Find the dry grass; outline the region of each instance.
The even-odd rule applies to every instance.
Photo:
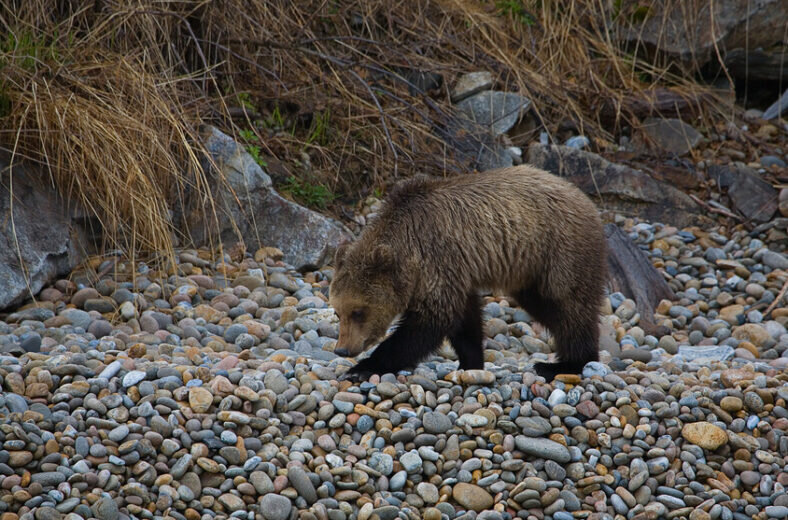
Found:
[[[174,234],[170,205],[184,190],[200,188],[202,172],[195,151],[195,123],[200,120],[187,106],[186,95],[199,92],[187,85],[191,79],[177,77],[161,57],[140,49],[122,53],[106,45],[112,31],[123,26],[122,20],[117,20],[114,25],[100,24],[96,30],[83,32],[75,27],[80,15],[66,17],[67,24],[35,19],[34,13],[52,13],[53,6],[22,2],[31,12],[21,7],[16,11],[17,19],[4,10],[0,21],[7,27],[12,27],[0,53],[2,80],[0,95],[5,104],[0,142],[16,159],[25,158],[42,164],[51,176],[51,181],[64,195],[80,204],[80,210],[97,219],[103,233],[103,249],[116,248],[130,254],[142,251],[172,251]]]
[[[439,137],[452,120],[448,89],[461,72],[491,70],[500,88],[530,96],[543,127],[554,136],[574,130],[589,136],[603,150],[621,130],[638,122],[668,86],[682,97],[670,97],[669,113],[679,104],[695,116],[715,114],[716,99],[681,73],[639,58],[638,49],[623,49],[609,22],[614,3],[601,0],[544,2],[540,0],[316,0],[134,1],[108,0],[85,3],[49,0],[6,0],[0,6],[0,28],[11,37],[0,47],[0,146],[47,165],[55,185],[78,200],[101,221],[111,245],[130,251],[170,250],[175,230],[170,214],[185,190],[195,190],[210,201],[198,159],[197,127],[207,121],[248,141],[279,181],[293,174],[303,186],[322,184],[343,203],[382,188],[395,178],[423,171],[436,174],[469,168]],[[425,93],[410,81],[421,72],[439,73],[444,80],[440,87]],[[529,135],[513,135],[514,144],[525,145]]]

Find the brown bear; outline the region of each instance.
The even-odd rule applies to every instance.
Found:
[[[355,357],[381,340],[396,317],[400,317],[396,329],[378,345],[376,350],[345,374],[355,378],[412,368],[448,339],[458,356],[461,369],[483,369],[483,328],[479,290],[496,290],[509,295],[553,334],[559,362],[535,364],[536,372],[551,381],[557,373],[579,373],[587,362],[598,360],[598,319],[606,277],[606,242],[600,217],[594,203],[573,184],[529,165],[525,165],[442,179],[413,179],[395,185],[379,212],[355,242],[340,245],[335,254],[335,272],[330,287],[330,302],[341,321],[335,353]]]

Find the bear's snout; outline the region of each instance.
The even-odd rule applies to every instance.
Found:
[[[347,349],[343,348],[339,348],[334,350],[334,353],[339,356],[346,357],[350,357],[351,355],[349,351]]]

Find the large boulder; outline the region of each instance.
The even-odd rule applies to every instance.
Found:
[[[520,162],[520,157],[516,155],[505,144],[505,134],[518,124],[526,120],[531,104],[531,100],[515,93],[486,90],[492,83],[491,74],[480,72],[465,75],[461,78],[452,94],[452,98],[456,101],[454,115],[450,117],[444,126],[435,128],[436,133],[446,142],[455,159],[469,168],[483,171],[511,166]]]
[[[733,206],[737,210],[749,220],[757,222],[764,222],[769,221],[778,209],[778,192],[771,184],[762,179],[756,171],[742,163],[725,165],[713,165],[709,167],[709,176],[715,180],[719,188],[726,189]]]
[[[533,143],[528,150],[527,162],[538,167],[569,180],[594,199],[604,209],[627,215],[637,216],[652,221],[666,222],[681,227],[696,224],[699,218],[698,207],[686,194],[666,183],[658,181],[642,171],[610,162],[598,155],[564,146]]]
[[[350,238],[350,232],[341,224],[284,198],[275,191],[270,178],[237,141],[213,127],[208,127],[205,144],[213,162],[206,159],[204,163],[213,197],[213,205],[195,197],[185,201],[185,210],[181,218],[189,236],[196,246],[210,246],[220,242],[226,246],[242,242],[251,250],[270,245],[281,249],[284,254],[284,261],[300,269],[321,266],[329,262],[339,242],[344,238]]]
[[[671,58],[702,66],[716,57],[718,51],[724,56],[727,51],[740,48],[755,49],[759,47],[768,48],[785,39],[785,21],[788,17],[788,3],[784,0],[652,0],[642,22],[633,22],[629,16],[619,16],[617,20],[621,26],[621,33],[625,41],[642,44]]]
[[[73,224],[71,212],[72,206],[55,191],[47,173],[32,165],[14,160],[12,167],[9,155],[1,154],[0,159],[0,227],[0,308],[4,309],[21,303],[37,294],[45,285],[70,272],[82,258],[83,249],[79,232]]]

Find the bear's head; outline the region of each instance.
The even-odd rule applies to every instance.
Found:
[[[337,354],[350,357],[358,355],[377,343],[383,338],[392,322],[405,307],[404,294],[404,286],[401,275],[402,267],[398,262],[392,247],[381,243],[368,248],[358,242],[353,244],[347,243],[340,244],[336,252],[334,262],[335,272],[330,288],[330,303],[340,319],[339,337],[335,350]]]

